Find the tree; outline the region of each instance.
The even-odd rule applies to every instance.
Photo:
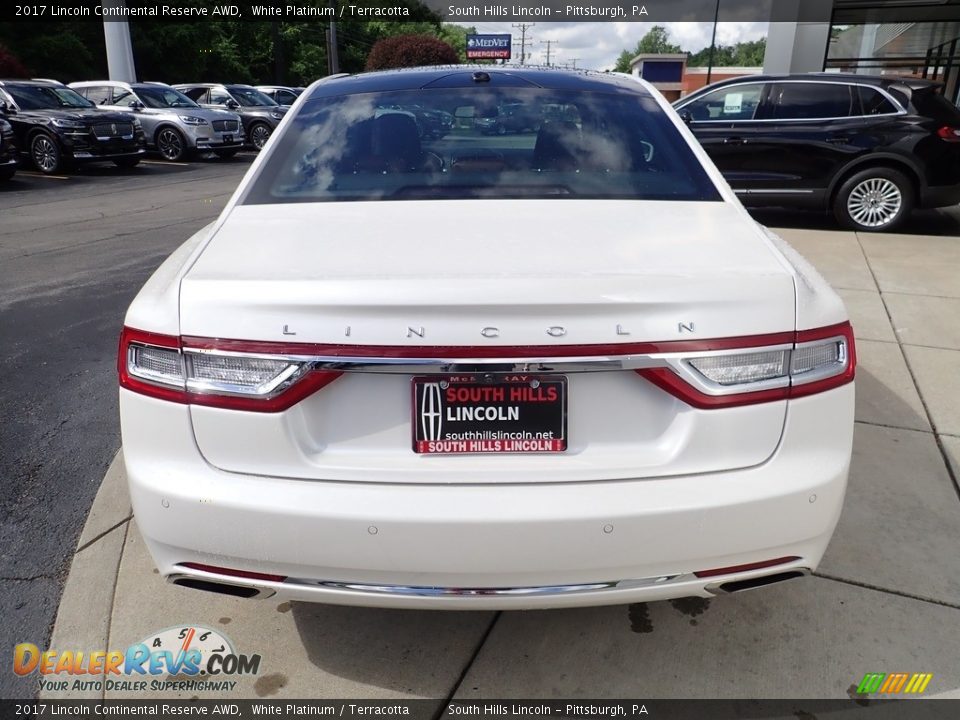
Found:
[[[366,65],[366,70],[376,70],[427,65],[457,64],[459,60],[456,50],[449,44],[435,37],[428,35],[400,35],[380,40],[371,49]]]
[[[25,78],[31,76],[26,67],[8,50],[2,45],[0,45],[0,77],[13,78]]]
[[[687,64],[691,67],[704,67],[711,63],[713,67],[728,66],[754,67],[763,65],[766,43],[766,39],[762,38],[754,41],[739,42],[731,46],[718,45],[714,49],[713,61],[710,63],[710,48],[708,47],[690,55]]]
[[[679,46],[669,42],[669,31],[663,26],[655,25],[640,39],[632,52],[625,49],[618,58],[615,67],[615,71],[627,73],[631,72],[630,61],[635,57],[642,54],[674,54],[683,52]]]

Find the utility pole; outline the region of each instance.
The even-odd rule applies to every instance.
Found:
[[[550,64],[551,52],[551,48],[552,44],[556,43],[558,41],[550,40],[546,40],[547,49],[546,50],[546,64],[549,68]]]
[[[524,64],[526,57],[526,34],[528,29],[534,27],[536,23],[521,23],[519,24],[513,24],[512,27],[520,30],[521,34],[521,42],[520,65]],[[532,44],[532,37],[531,42]]]
[[[331,20],[329,25],[328,38],[328,63],[330,74],[336,74],[340,72],[337,46],[337,40],[336,21]],[[336,0],[330,0],[330,6],[336,13]]]
[[[715,10],[711,43],[709,52],[708,67],[706,79],[707,86],[711,83],[711,79],[714,61],[714,57],[716,42],[716,34],[719,15],[720,4],[720,0],[716,0]]]
[[[581,59],[579,58],[572,58],[571,63],[572,61],[572,67],[573,69],[577,69],[576,66],[577,61]]]

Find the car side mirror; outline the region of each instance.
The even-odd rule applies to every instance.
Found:
[[[4,101],[0,101],[0,112],[9,115],[13,115],[17,114],[17,110],[15,106],[11,104]]]
[[[234,110],[240,107],[239,103],[238,103],[234,100],[231,99],[226,101],[225,106],[229,109]]]
[[[135,99],[135,100],[130,101],[129,106],[133,111],[138,112],[142,111],[146,106],[140,101]]]
[[[689,110],[683,109],[678,112],[680,119],[688,126],[692,124],[693,120],[693,116]]]

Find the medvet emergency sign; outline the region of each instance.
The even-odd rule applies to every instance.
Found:
[[[488,35],[473,34],[466,37],[466,59],[511,59],[511,35],[507,34]]]

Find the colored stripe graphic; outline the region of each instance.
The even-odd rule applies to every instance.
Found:
[[[857,689],[857,694],[872,694],[878,692],[879,689],[885,677],[885,673],[867,673],[864,677]]]
[[[923,693],[933,678],[933,673],[866,673],[860,683],[856,691],[857,694],[892,694],[903,693],[916,694]]]

